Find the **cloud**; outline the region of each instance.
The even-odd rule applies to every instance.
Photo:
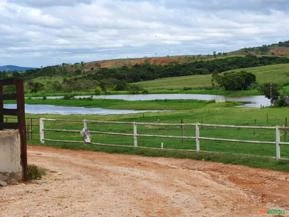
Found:
[[[14,3],[28,6],[37,7],[42,7],[67,6],[71,6],[76,5],[81,3],[88,4],[92,1],[90,0],[56,0],[58,1],[52,0],[24,0],[26,1],[20,0],[12,0],[9,2]]]
[[[180,1],[169,0],[165,1],[159,0],[162,4],[172,8],[192,8],[204,10],[217,11],[231,10],[236,11],[253,11],[256,13],[265,12],[269,12],[273,10],[284,11],[288,11],[289,7],[288,2],[287,0],[241,0],[243,1],[237,0],[229,0],[224,2],[223,0],[210,0],[202,1],[178,0]]]
[[[138,1],[128,0],[87,0],[79,1],[73,0],[67,1],[63,0],[55,1],[45,0],[41,1],[31,0],[24,1],[16,0],[0,0],[0,64],[13,64],[37,66],[55,64],[65,62],[76,62],[111,58],[190,54],[211,53],[215,51],[227,51],[245,47],[266,44],[289,39],[289,33],[283,30],[289,23],[288,7],[284,0],[245,0],[241,1],[233,0],[224,1],[218,0],[210,0],[206,1],[198,0],[191,1],[185,0],[142,0]]]

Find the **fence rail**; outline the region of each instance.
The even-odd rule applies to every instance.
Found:
[[[132,144],[113,144],[100,142],[95,139],[92,142],[89,138],[89,144],[126,147],[138,148],[136,147],[155,149],[181,150],[194,151],[198,152],[202,151],[202,141],[211,141],[232,143],[261,144],[273,145],[276,160],[288,158],[286,157],[281,157],[281,145],[289,145],[289,142],[281,141],[281,130],[288,132],[289,128],[282,126],[249,126],[233,125],[213,124],[191,123],[154,123],[136,122],[102,121],[98,121],[82,120],[77,127],[77,129],[53,128],[46,128],[46,122],[57,122],[60,120],[54,119],[50,119],[40,118],[39,126],[40,132],[40,139],[41,143],[45,143],[45,141],[53,142],[78,143],[84,143],[80,134],[81,130],[86,130],[87,136],[104,135],[111,136],[132,137]],[[270,141],[269,139],[265,140],[240,139],[205,136],[201,136],[202,128],[206,128],[222,129],[226,128],[237,129],[243,129],[247,130],[251,129],[256,130],[267,130],[272,132],[275,138]],[[145,146],[139,142],[140,138],[180,139],[185,140],[192,141],[191,146],[185,150],[181,147],[171,148],[164,148],[164,143],[160,142],[158,147],[149,147]],[[163,135],[156,133],[142,133],[138,130],[142,127],[148,127],[150,126],[159,127],[160,130],[164,127],[176,127],[181,130],[185,127],[189,127],[191,135],[184,135],[184,131],[181,135]],[[47,138],[47,134],[53,132],[74,134],[78,134],[77,139]],[[117,126],[126,125],[127,132],[122,132],[123,129],[118,131],[109,129],[107,130],[99,129],[100,125],[101,124],[119,125]],[[96,125],[97,130],[93,129],[92,125]],[[149,130],[155,131],[154,128]],[[77,123],[74,120],[73,123]]]

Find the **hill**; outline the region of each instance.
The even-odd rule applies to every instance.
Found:
[[[138,85],[152,92],[162,91],[169,90],[174,90],[176,91],[193,89],[200,88],[212,88],[211,73],[207,75],[197,75],[185,76],[170,78],[165,78],[148,81],[133,83],[136,85]],[[244,68],[231,70],[225,72],[236,71],[247,71],[255,74],[258,83],[269,83],[267,82],[277,83],[282,86],[289,83],[289,64],[274,64],[276,65],[271,65],[255,67]]]
[[[88,62],[83,62],[71,64],[62,64],[61,67],[65,67],[66,70],[70,72],[77,71],[75,70],[80,70],[88,73],[97,69],[110,69],[126,67],[132,67],[138,65],[148,64],[152,65],[163,66],[171,64],[182,64],[194,62],[198,61],[202,61],[213,60],[219,58],[226,58],[226,54],[222,53],[221,55],[221,53],[217,55],[219,56],[207,55],[195,55],[177,56],[155,57],[134,58],[118,59],[104,60]]]
[[[81,67],[86,72],[92,71],[97,68],[119,68],[125,66],[130,67],[136,65],[141,65],[146,63],[154,65],[162,65],[162,66],[170,64],[181,64],[193,62],[198,61],[202,61],[213,60],[217,58],[225,58],[235,56],[242,56],[250,54],[253,55],[258,55],[281,56],[289,56],[289,41],[284,41],[286,42],[281,42],[269,45],[265,45],[249,48],[244,48],[239,50],[226,53],[215,53],[211,55],[187,55],[177,56],[155,57],[133,58],[120,59],[104,60],[88,62],[84,63],[84,62],[66,65],[69,71],[77,69]]]
[[[74,92],[107,93],[113,91],[128,91],[132,93],[148,92],[144,88],[151,90],[155,89],[160,90],[164,89],[166,90],[173,89],[184,90],[205,87],[211,88],[211,73],[221,73],[225,71],[244,69],[251,67],[257,67],[274,65],[279,64],[289,64],[289,56],[265,55],[255,55],[249,52],[264,52],[269,49],[280,49],[286,50],[289,46],[289,42],[280,42],[280,43],[266,46],[244,49],[237,52],[228,54],[222,53],[214,53],[213,55],[183,56],[127,59],[121,59],[97,61],[85,63],[65,64],[58,65],[29,70],[25,73],[18,76],[23,77],[26,81],[28,91],[34,93],[41,92],[45,93],[49,92],[54,93],[70,93]],[[287,76],[279,78],[279,83],[285,82]],[[195,76],[193,80],[186,79],[191,76]],[[272,74],[268,78],[269,81],[271,76],[276,79]],[[241,53],[247,51],[246,55]]]
[[[32,67],[24,67],[13,65],[3,65],[5,66],[0,66],[0,73],[1,71],[4,72],[12,72],[16,71],[18,72],[22,72],[33,69]]]
[[[129,66],[124,66],[116,68],[97,68],[87,72],[83,69],[84,64],[77,65],[78,69],[74,70],[70,69],[68,64],[56,67],[46,67],[39,69],[27,71],[23,76],[26,80],[41,82],[42,84],[29,83],[31,88],[36,90],[45,88],[49,90],[60,90],[65,91],[82,90],[82,91],[99,89],[103,92],[110,90],[122,91],[123,90],[128,90],[130,87],[129,83],[152,80],[156,79],[192,75],[201,75],[215,73],[219,73],[230,70],[241,68],[253,67],[276,64],[289,63],[289,58],[285,57],[278,57],[256,56],[249,55],[245,56],[235,56],[223,58],[217,58],[206,60],[201,60],[184,63],[173,63],[165,65],[155,65],[147,62],[128,67]],[[54,78],[57,78],[58,82],[56,82]],[[48,82],[51,84],[49,88]],[[135,93],[135,86],[133,91]],[[44,80],[39,78],[45,78]]]
[[[249,55],[247,54],[256,55],[261,55],[280,56],[289,56],[289,41],[284,41],[286,42],[281,42],[269,45],[258,46],[258,47],[245,48],[235,51],[227,53],[230,55]]]

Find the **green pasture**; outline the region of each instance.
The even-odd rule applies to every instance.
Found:
[[[242,94],[234,92],[234,93],[221,90],[212,86],[211,74],[206,75],[196,75],[176,77],[158,79],[154,80],[135,83],[146,89],[150,92],[170,92],[179,91],[191,93],[209,93],[213,94],[238,95]],[[254,73],[256,76],[258,83],[266,83],[270,82],[279,84],[281,86],[285,85],[289,83],[289,64],[275,64],[277,65],[272,65],[257,67],[245,68],[233,70],[230,71],[242,71],[242,70]],[[258,94],[258,90],[251,90],[247,91],[241,91],[243,95],[251,95]]]
[[[194,138],[164,138],[146,137],[142,136],[138,137],[138,142],[139,148],[133,148],[133,136],[106,135],[92,133],[92,141],[96,143],[100,143],[120,145],[120,147],[106,147],[91,144],[87,145],[83,144],[80,131],[83,128],[82,119],[102,121],[144,122],[161,123],[202,123],[223,124],[246,125],[275,126],[282,126],[286,124],[286,118],[289,118],[289,110],[285,108],[264,108],[260,109],[238,108],[232,106],[235,104],[225,103],[215,103],[211,102],[170,100],[127,103],[128,104],[112,100],[103,100],[101,104],[106,108],[118,108],[121,103],[125,109],[156,109],[159,104],[158,110],[164,110],[157,112],[146,112],[137,114],[121,115],[31,115],[27,114],[27,121],[28,129],[31,130],[30,123],[33,122],[32,131],[32,139],[29,133],[29,144],[39,145],[39,133],[38,118],[42,117],[49,118],[55,118],[60,121],[49,121],[45,123],[46,129],[58,129],[75,130],[75,132],[60,132],[46,131],[46,138],[60,140],[69,140],[80,141],[76,143],[52,142],[47,141],[45,145],[65,148],[126,153],[159,156],[182,157],[209,160],[228,163],[242,164],[257,167],[261,167],[282,170],[289,170],[289,163],[285,160],[277,161],[274,159],[275,153],[275,144],[250,144],[240,143],[207,141],[201,140],[201,153],[198,154],[194,152],[196,146]],[[275,141],[275,130],[233,129],[201,127],[201,136],[208,137],[268,141]],[[195,127],[186,125],[184,126],[148,126],[138,125],[138,134],[182,136],[191,137],[195,136]],[[97,131],[114,132],[132,134],[133,130],[132,124],[114,124],[88,123],[89,131]],[[66,105],[98,107],[100,104],[92,104],[90,100],[67,100]],[[281,145],[282,158],[289,158],[289,145]],[[281,131],[281,141],[289,141],[286,131]],[[175,149],[180,151],[160,150],[162,144],[165,149]],[[158,148],[158,150],[151,150],[146,148]],[[59,104],[63,103],[64,100],[60,100]],[[44,104],[40,100],[38,103]],[[42,100],[48,103],[48,100]]]

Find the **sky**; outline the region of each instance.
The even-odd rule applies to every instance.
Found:
[[[0,0],[0,65],[11,64],[15,65],[36,67],[66,63],[83,62],[108,59],[160,56],[211,54],[215,52],[226,52],[242,48],[274,43],[289,40],[289,0],[143,0]]]

